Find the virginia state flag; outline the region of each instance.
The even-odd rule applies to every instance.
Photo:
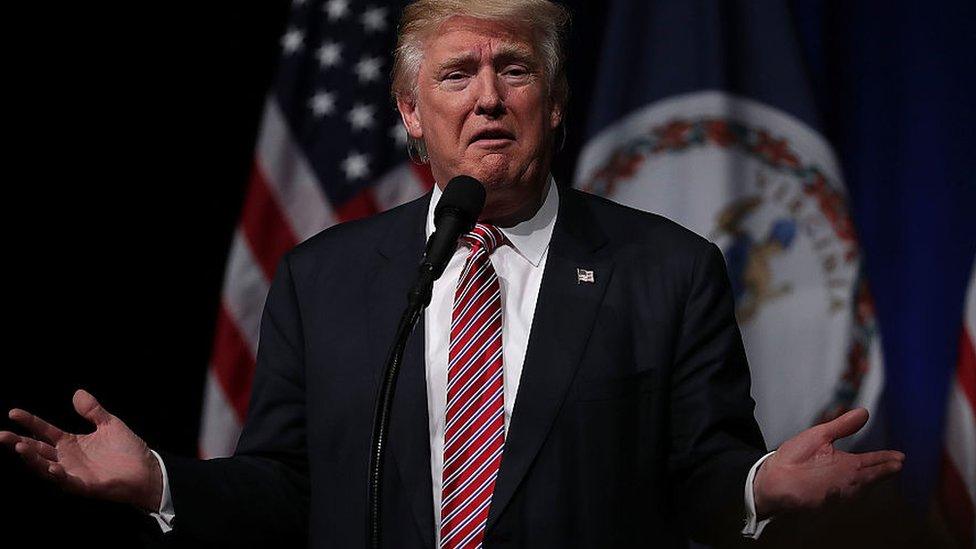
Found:
[[[875,409],[883,383],[881,344],[869,287],[861,269],[861,251],[848,208],[847,189],[834,151],[825,138],[787,3],[776,1],[726,2],[616,1],[610,3],[588,123],[588,140],[577,163],[575,186],[627,205],[667,216],[716,243],[724,252],[736,301],[737,316],[752,371],[758,421],[771,448],[805,428],[857,406]]]

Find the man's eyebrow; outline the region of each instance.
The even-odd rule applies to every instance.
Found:
[[[532,63],[533,59],[532,51],[528,48],[523,46],[511,44],[505,44],[498,47],[494,56],[494,60],[498,60],[505,61],[514,60]],[[466,52],[449,58],[437,65],[437,72],[471,63],[475,63],[478,59],[477,54],[470,52]]]
[[[449,68],[454,68],[469,63],[475,62],[477,58],[475,54],[468,52],[449,58],[438,65],[437,70],[440,71]]]
[[[495,59],[508,60],[517,60],[527,62],[532,62],[534,58],[530,49],[522,45],[510,44],[504,44],[499,47],[495,56]]]

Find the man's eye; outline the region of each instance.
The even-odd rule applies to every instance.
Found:
[[[528,75],[528,71],[522,67],[510,67],[503,70],[503,75],[518,78],[524,77]]]
[[[463,79],[466,75],[462,72],[455,71],[448,74],[443,79],[450,81],[455,81]]]

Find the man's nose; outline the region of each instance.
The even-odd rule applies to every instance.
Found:
[[[493,70],[481,70],[478,75],[478,95],[475,114],[486,116],[490,118],[498,118],[504,111],[504,99],[502,95],[503,91],[497,76]]]

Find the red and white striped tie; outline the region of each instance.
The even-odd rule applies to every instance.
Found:
[[[441,513],[441,548],[475,548],[481,545],[492,495],[504,445],[504,413],[501,294],[498,279],[489,259],[490,254],[506,239],[499,229],[491,225],[479,224],[461,240],[471,248],[456,289],[450,339]]]

